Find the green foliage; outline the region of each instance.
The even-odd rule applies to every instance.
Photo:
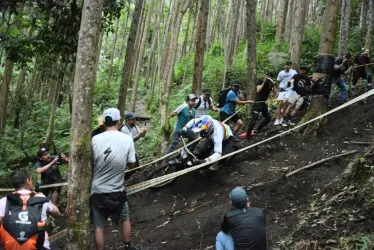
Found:
[[[341,240],[341,247],[343,247],[345,249],[366,250],[373,249],[374,247],[374,235],[368,234],[370,235],[361,234],[357,234],[349,237],[343,238]]]

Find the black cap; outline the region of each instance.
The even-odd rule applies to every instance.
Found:
[[[37,152],[37,156],[38,158],[42,156],[44,152],[48,152],[48,149],[47,149],[43,147],[41,148],[39,148]]]
[[[308,67],[304,66],[301,66],[300,69],[301,70],[309,71]]]
[[[136,118],[133,112],[129,112],[125,114],[125,119],[127,120],[131,119],[135,119]]]
[[[211,94],[211,90],[209,89],[203,89],[203,94],[210,95]]]
[[[231,86],[236,86],[234,85],[238,86],[241,86],[241,81],[238,79],[234,80],[233,80],[231,84],[233,85]]]
[[[267,71],[266,76],[268,76],[272,78],[274,77],[274,73],[272,72],[268,72]]]

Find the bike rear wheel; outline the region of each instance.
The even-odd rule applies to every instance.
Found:
[[[149,180],[164,176],[178,171],[178,166],[176,165],[170,165],[164,166],[166,165],[160,165],[149,174],[147,178]],[[149,188],[150,189],[154,190],[158,190],[169,186],[173,184],[176,181],[177,177],[173,178],[161,183],[159,183]]]

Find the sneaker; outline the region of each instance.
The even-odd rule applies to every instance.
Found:
[[[256,130],[252,130],[252,132],[251,132],[250,136],[254,136],[258,135],[258,131]]]
[[[290,120],[288,121],[288,125],[293,126],[295,126],[296,123],[294,121]]]
[[[210,168],[210,170],[215,171],[219,169],[220,168],[220,164],[219,166],[218,162],[214,163]]]
[[[287,121],[285,121],[281,123],[282,128],[283,127],[287,127],[288,125],[287,126]]]
[[[274,123],[274,126],[280,125],[280,120],[278,119],[276,119]]]
[[[247,133],[243,133],[239,135],[240,140],[241,139],[245,139],[247,135]]]

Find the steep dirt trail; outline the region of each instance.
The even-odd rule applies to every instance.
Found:
[[[352,149],[363,150],[365,146],[350,144],[349,141],[374,141],[374,133],[370,125],[374,124],[373,97],[364,104],[357,104],[329,117],[324,127],[318,131],[317,136],[310,136],[304,137],[296,132],[246,152],[237,157],[232,163],[215,172],[205,170],[194,172],[179,178],[173,186],[156,192],[148,190],[141,192],[129,197],[129,203],[133,228],[133,242],[137,245],[141,245],[145,249],[213,249],[216,234],[220,229],[220,224],[225,212],[230,209],[228,194],[232,188],[280,178],[284,174],[318,160]],[[330,161],[310,170],[304,171],[288,179],[248,191],[252,206],[263,208],[266,215],[268,242],[269,246],[274,246],[278,240],[292,233],[299,221],[298,213],[309,207],[309,203],[314,199],[312,195],[324,188],[327,184],[344,170],[348,163],[354,156],[350,156]],[[108,229],[110,239],[118,237],[118,233],[109,233],[113,229]],[[110,244],[108,239],[108,248],[118,248],[121,244]],[[261,134],[255,141],[268,137],[268,134]],[[247,142],[239,142],[248,146]]]

